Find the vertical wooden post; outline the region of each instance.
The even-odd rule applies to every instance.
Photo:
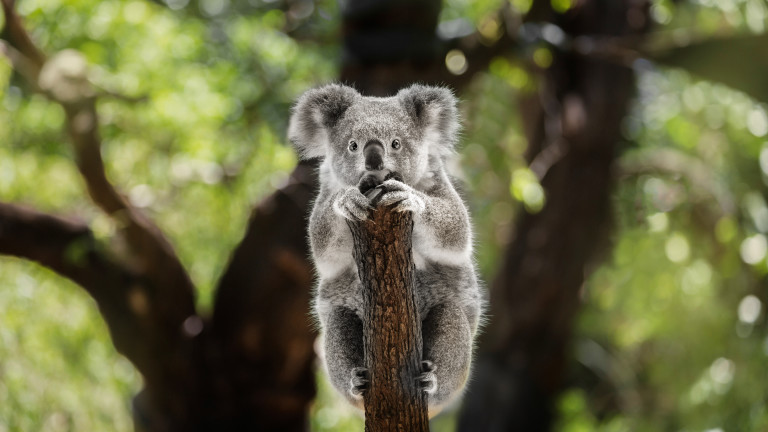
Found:
[[[424,392],[419,389],[416,377],[421,372],[422,344],[421,324],[415,302],[414,291],[414,279],[415,269],[412,259],[412,237],[413,223],[412,214],[408,212],[396,212],[389,208],[379,207],[372,211],[368,220],[357,223],[349,223],[354,239],[354,253],[363,287],[364,307],[363,327],[364,337],[365,365],[370,373],[370,387],[364,395],[366,432],[385,432],[396,431],[420,432],[429,430],[426,398]]]

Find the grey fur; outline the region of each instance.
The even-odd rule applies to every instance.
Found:
[[[416,301],[423,325],[424,354],[423,373],[418,377],[427,393],[431,415],[462,392],[468,377],[473,343],[484,304],[472,259],[472,230],[467,210],[446,173],[445,163],[453,154],[459,127],[455,96],[446,88],[413,85],[388,98],[364,97],[350,87],[333,84],[308,91],[299,100],[294,108],[289,127],[289,138],[303,158],[324,158],[320,168],[320,190],[310,218],[309,237],[319,279],[314,308],[324,333],[325,364],[333,385],[355,405],[361,407],[361,392],[367,381],[363,363],[361,286],[353,256],[352,238],[345,220],[366,219],[370,202],[356,187],[364,176],[373,174],[381,180],[390,172],[400,173],[403,182],[391,178],[383,182],[386,191],[381,198],[381,205],[396,204],[397,210],[414,212],[413,254],[416,265]],[[362,147],[372,139],[384,144],[384,169],[373,173],[365,170]],[[399,140],[399,150],[391,144]]]

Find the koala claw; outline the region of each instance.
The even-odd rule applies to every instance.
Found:
[[[420,388],[428,394],[430,395],[434,394],[437,390],[438,385],[437,380],[435,373],[436,368],[433,362],[428,360],[423,360],[421,364],[423,372],[416,377]]]
[[[366,220],[368,217],[368,212],[371,207],[367,198],[356,188],[347,188],[333,203],[333,208],[334,212],[347,219],[354,221]]]
[[[358,399],[362,398],[363,394],[369,387],[370,375],[368,369],[363,367],[356,367],[351,370],[350,390],[349,391],[353,398]]]

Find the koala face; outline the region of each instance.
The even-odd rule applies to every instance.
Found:
[[[289,127],[289,137],[303,158],[325,158],[337,180],[344,185],[353,186],[366,174],[373,173],[383,177],[389,172],[395,171],[401,174],[405,183],[415,184],[426,174],[430,156],[441,156],[452,152],[458,127],[455,98],[450,91],[444,88],[415,85],[402,90],[395,96],[384,98],[364,97],[350,87],[338,85],[329,85],[306,92],[299,100],[294,110]]]
[[[382,179],[391,170],[402,174],[406,183],[416,182],[426,173],[429,149],[423,138],[423,131],[415,125],[413,120],[397,100],[391,98],[383,99],[361,98],[348,109],[329,134],[329,147],[327,156],[333,170],[344,184],[354,185],[366,174],[372,172],[381,174]]]

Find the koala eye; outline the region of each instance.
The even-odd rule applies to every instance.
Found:
[[[355,140],[351,140],[349,143],[349,147],[348,145],[349,150],[353,152],[357,150],[358,146],[358,145]]]
[[[400,149],[401,145],[400,140],[396,139],[394,139],[391,144],[391,147],[396,150],[399,149]]]

